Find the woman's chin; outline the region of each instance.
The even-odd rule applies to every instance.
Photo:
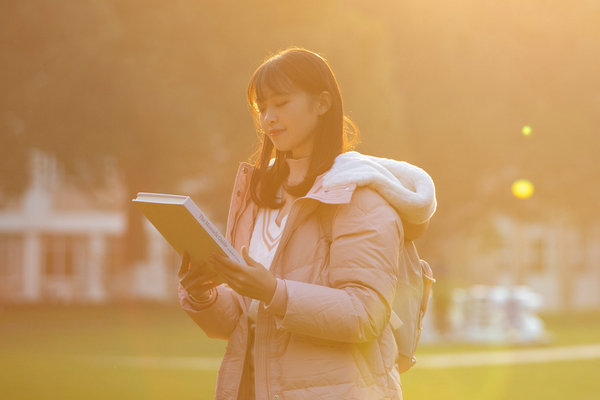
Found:
[[[285,152],[292,150],[290,148],[290,147],[276,140],[271,139],[271,140],[276,151]]]

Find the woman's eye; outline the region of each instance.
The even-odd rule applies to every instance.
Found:
[[[284,102],[280,102],[274,105],[277,107],[281,107],[287,104],[289,102],[287,101],[282,101]]]

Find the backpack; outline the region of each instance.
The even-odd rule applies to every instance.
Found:
[[[412,241],[405,241],[401,260],[406,267],[402,272],[406,275],[400,276],[389,322],[397,345],[398,351],[396,362],[400,373],[407,371],[416,363],[415,353],[418,345],[431,292],[431,287],[435,281],[431,268],[427,262],[419,258],[415,245]],[[330,216],[335,214],[322,212],[319,218],[322,231],[330,244],[332,240],[332,218],[323,217],[324,213]]]

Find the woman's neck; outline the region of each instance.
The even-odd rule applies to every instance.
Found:
[[[294,186],[300,184],[304,179],[307,173],[310,162],[310,156],[306,157],[296,159],[288,158],[287,157],[286,161],[289,168],[289,173],[287,181],[287,185]]]

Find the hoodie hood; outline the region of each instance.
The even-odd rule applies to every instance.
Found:
[[[323,188],[330,188],[347,185],[366,186],[378,192],[398,213],[403,220],[413,224],[421,224],[427,222],[432,216],[436,209],[435,187],[432,179],[425,171],[420,168],[403,161],[398,161],[390,159],[364,155],[353,151],[338,155],[332,167],[323,177]]]

